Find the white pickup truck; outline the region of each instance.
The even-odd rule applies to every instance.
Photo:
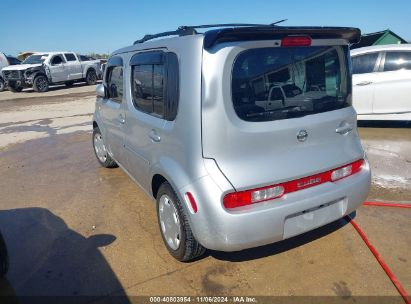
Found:
[[[24,88],[31,87],[38,92],[47,92],[50,84],[65,84],[70,87],[75,82],[85,81],[88,85],[94,85],[101,76],[100,60],[91,60],[87,57],[70,52],[38,52],[28,57],[19,65],[6,67],[2,69],[2,75],[4,80],[10,91],[15,92],[19,92]]]

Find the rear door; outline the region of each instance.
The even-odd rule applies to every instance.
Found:
[[[215,159],[220,169],[238,191],[282,182],[307,176],[334,168],[362,158],[363,153],[356,130],[356,115],[351,105],[351,81],[347,45],[335,45],[342,41],[312,41],[312,46],[280,47],[281,41],[235,42],[203,52],[203,82],[202,127],[203,157]],[[271,107],[261,106],[263,100],[272,101]]]
[[[373,108],[373,113],[398,113],[411,112],[411,50],[407,51],[386,51],[384,60],[382,62],[381,67],[381,71],[374,79],[375,94]]]
[[[373,114],[373,105],[375,94],[375,83],[379,76],[378,69],[380,61],[382,56],[382,52],[374,52],[358,55],[353,56],[352,60],[353,72],[353,105],[358,114]]]
[[[72,80],[76,80],[82,78],[82,68],[80,62],[74,53],[65,53],[64,55],[67,62],[66,65],[69,72],[69,79]]]
[[[52,82],[56,83],[59,82],[63,82],[69,80],[69,77],[68,79],[70,73],[66,65],[66,62],[62,54],[56,54],[51,57],[50,62],[49,69],[51,74]]]
[[[150,166],[164,156],[168,152],[175,149],[171,143],[175,137],[171,135],[174,133],[174,121],[176,114],[178,95],[178,83],[179,73],[177,56],[173,53],[159,50],[133,54],[130,63],[131,90],[127,92],[130,94],[127,105],[126,119],[125,138],[126,168],[136,181],[146,189],[149,189],[151,183],[150,174]]]
[[[108,65],[105,79],[105,83],[107,95],[101,104],[100,111],[105,130],[105,141],[106,145],[118,163],[124,163],[124,129],[125,119],[123,98],[124,86],[124,80],[123,61],[120,56],[110,58]]]

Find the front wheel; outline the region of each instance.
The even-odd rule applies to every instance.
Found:
[[[43,75],[38,75],[34,80],[33,85],[33,89],[37,92],[47,92],[49,88],[49,83],[47,77]]]
[[[111,158],[107,151],[101,132],[98,127],[97,127],[93,129],[93,146],[95,154],[97,159],[101,165],[102,166],[106,168],[113,168],[118,167],[118,166],[115,161]]]
[[[86,83],[89,85],[95,85],[97,81],[97,75],[95,71],[95,70],[92,69],[88,71],[86,75]]]
[[[5,89],[5,84],[3,79],[1,77],[0,80],[0,92],[4,91]]]
[[[6,273],[8,272],[9,264],[9,259],[7,250],[5,242],[0,232],[0,278],[3,278]]]
[[[185,211],[184,210],[180,201],[169,183],[165,182],[160,187],[157,197],[157,213],[160,230],[164,243],[170,254],[176,259],[183,262],[187,262],[203,255],[206,250],[194,237]]]

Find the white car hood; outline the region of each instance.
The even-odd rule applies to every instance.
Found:
[[[3,68],[2,71],[13,70],[25,70],[29,68],[41,66],[43,64],[20,64],[18,65],[14,65]]]

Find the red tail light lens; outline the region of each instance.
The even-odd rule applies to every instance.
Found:
[[[187,192],[186,195],[191,205],[192,209],[194,213],[197,213],[198,209],[196,202],[193,196],[190,192]]]
[[[282,47],[287,47],[306,46],[310,46],[312,41],[310,37],[308,36],[289,36],[282,39],[281,44]]]
[[[237,192],[227,194],[223,199],[224,207],[230,209],[279,198],[285,194],[312,187],[328,182],[333,182],[352,175],[359,172],[364,164],[364,160],[362,159],[352,163],[332,170],[306,177],[280,184],[260,188]]]

